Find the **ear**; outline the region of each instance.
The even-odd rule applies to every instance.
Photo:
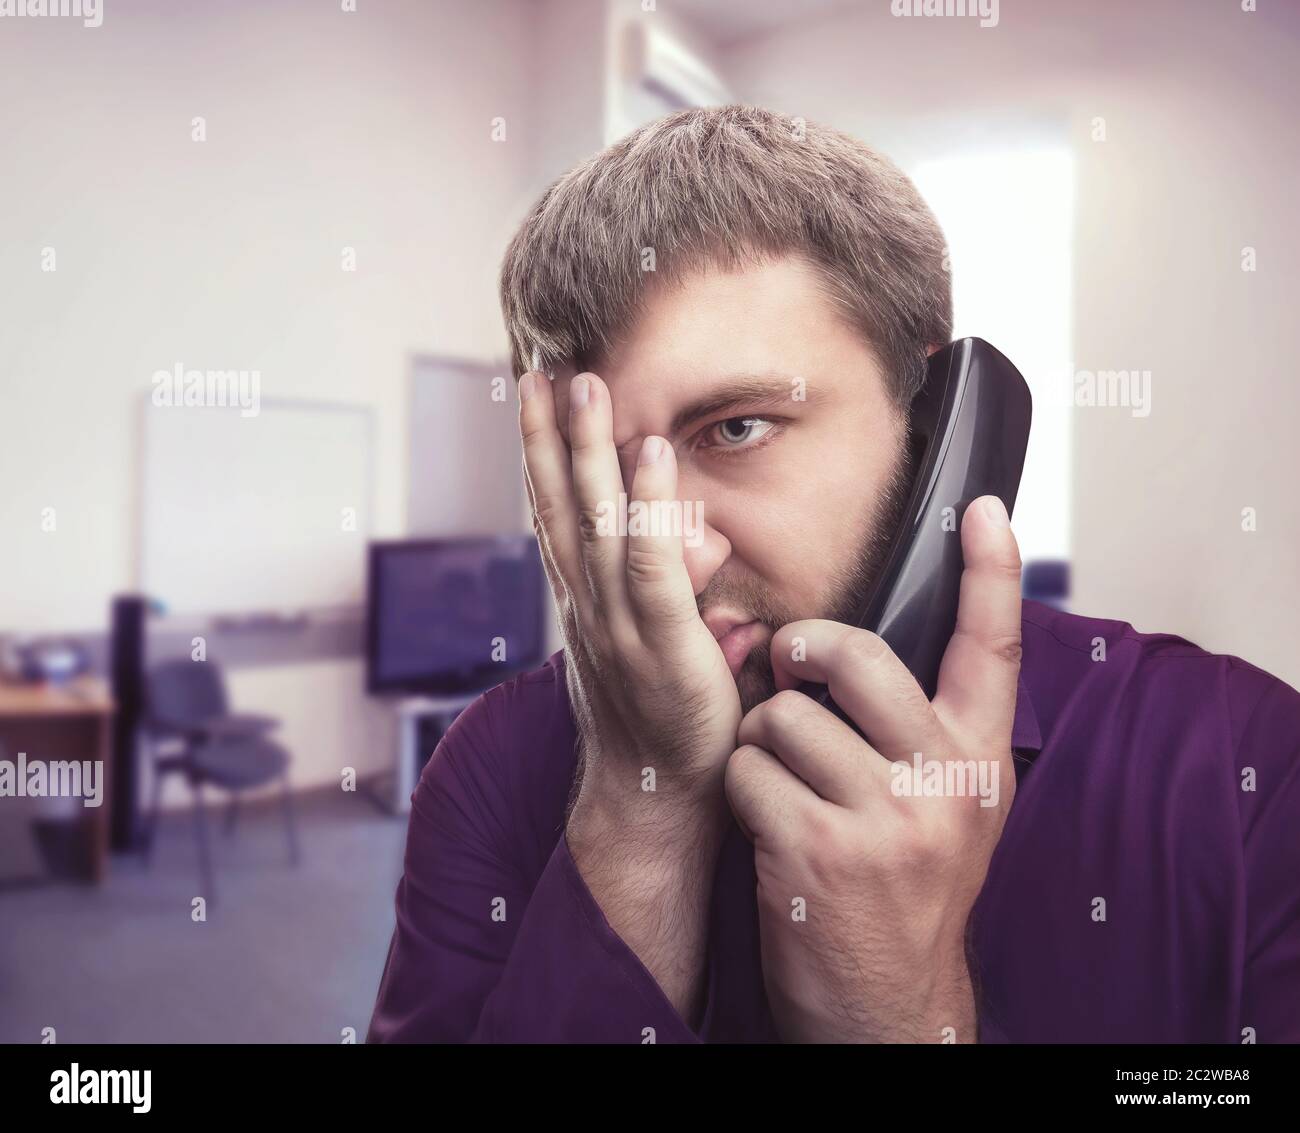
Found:
[[[941,344],[929,344],[927,347],[927,357],[932,355],[941,348]]]

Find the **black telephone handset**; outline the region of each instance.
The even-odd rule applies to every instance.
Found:
[[[1009,360],[987,342],[977,338],[963,338],[930,355],[925,383],[912,403],[910,423],[914,478],[903,516],[879,574],[852,622],[879,634],[913,674],[929,698],[935,694],[941,660],[956,623],[962,566],[960,524],[966,505],[982,495],[998,495],[1011,515],[1021,476],[1031,421],[1031,395],[1023,378]],[[852,721],[833,703],[827,686],[809,686],[820,691],[813,697],[852,725]]]

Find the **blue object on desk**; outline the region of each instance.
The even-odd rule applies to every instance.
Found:
[[[1022,572],[1022,597],[1037,601],[1064,611],[1070,596],[1070,573],[1069,562],[1065,560],[1039,560],[1026,563]]]

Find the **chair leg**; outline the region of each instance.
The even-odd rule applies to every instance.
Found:
[[[239,796],[238,792],[232,792],[230,801],[228,805],[224,830],[225,836],[229,837],[233,835],[237,822],[239,811]]]
[[[203,802],[201,783],[193,783],[196,840],[198,847],[203,894],[209,906],[216,906],[216,897],[213,876],[205,808]]]
[[[143,851],[144,866],[148,869],[151,865],[160,809],[163,775],[155,765],[154,770],[149,815]]]
[[[299,864],[300,856],[288,775],[284,774],[281,781],[282,788],[281,795],[288,842],[290,863],[295,866]]]

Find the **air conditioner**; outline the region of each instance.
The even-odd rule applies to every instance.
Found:
[[[734,100],[727,88],[710,67],[670,32],[645,20],[634,20],[625,25],[622,52],[624,77],[627,82],[665,102],[672,109],[727,104]]]

